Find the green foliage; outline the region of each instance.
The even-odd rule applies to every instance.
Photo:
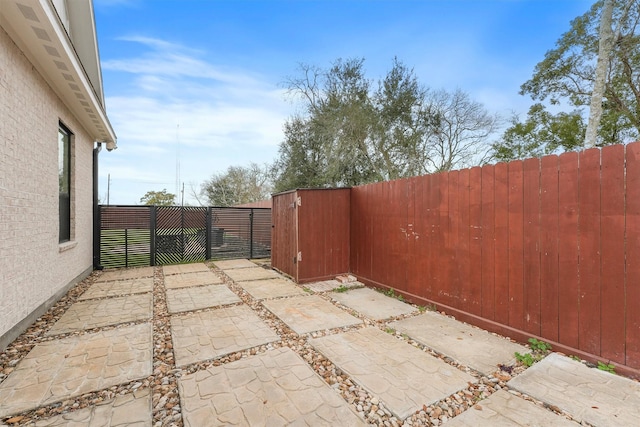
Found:
[[[343,284],[338,287],[333,289],[333,291],[339,293],[343,293],[349,290],[351,288],[344,286]]]
[[[529,338],[528,342],[531,348],[534,352],[540,353],[544,353],[546,355],[550,350],[551,352],[551,345],[543,341],[539,340],[535,338]]]
[[[161,190],[163,191],[149,191],[140,199],[140,203],[145,205],[166,206],[170,206],[175,205],[175,194],[168,193],[166,189]]]
[[[542,359],[542,357],[538,358],[539,357],[536,357],[531,353],[520,354],[519,352],[515,352],[515,356],[518,361],[524,365],[528,367],[532,366],[534,363]]]
[[[586,126],[579,110],[568,113],[561,112],[554,115],[547,111],[542,104],[535,104],[528,110],[526,121],[520,122],[517,116],[512,117],[510,126],[503,134],[501,139],[492,145],[494,159],[501,161],[506,161],[538,157],[560,151],[571,151],[581,148],[584,138]]]
[[[529,338],[528,342],[532,352],[523,354],[516,352],[515,353],[516,360],[525,366],[530,367],[535,363],[543,359],[551,350],[551,345],[543,341],[539,340],[535,338]]]
[[[302,101],[302,113],[292,117],[285,124],[285,138],[280,145],[279,156],[274,168],[276,172],[275,191],[283,191],[295,188],[350,186],[423,174],[478,162],[475,156],[487,151],[486,139],[495,129],[497,118],[486,111],[482,105],[470,99],[467,94],[459,90],[453,93],[426,89],[418,81],[414,71],[395,58],[391,69],[384,78],[376,83],[366,77],[363,59],[336,60],[328,70],[306,65],[300,65],[300,76],[289,79],[287,83],[290,94]]]
[[[579,109],[589,105],[594,83],[599,39],[599,24],[602,1],[597,1],[587,13],[572,20],[570,29],[559,38],[554,49],[547,51],[543,60],[536,65],[532,78],[521,86],[521,94],[528,94],[535,100],[547,100],[553,105],[559,105],[564,101]],[[640,56],[638,26],[640,11],[636,0],[614,0],[613,20],[616,39],[609,63],[608,77],[605,86],[603,106],[603,115],[598,132],[598,146],[634,140],[640,135]]]
[[[599,361],[598,360],[597,368],[600,370],[611,373],[615,374],[615,365],[610,363],[606,364]]]
[[[389,288],[385,290],[377,290],[380,292],[389,297],[394,298],[400,301],[404,302],[404,297],[400,294],[396,293],[394,289],[393,288]]]
[[[390,327],[386,327],[385,330],[385,332],[391,334],[395,334],[396,332],[396,330],[395,329]]]
[[[210,179],[201,184],[200,193],[210,206],[227,207],[269,199],[271,197],[272,185],[272,180],[271,169],[268,165],[262,166],[252,163],[248,167],[236,166],[230,166],[225,172],[212,175]]]

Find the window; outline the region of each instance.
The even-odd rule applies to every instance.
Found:
[[[58,160],[59,182],[59,242],[68,242],[71,238],[71,140],[72,134],[64,125],[60,123],[58,133]]]

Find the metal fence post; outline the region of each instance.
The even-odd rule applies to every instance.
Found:
[[[102,270],[101,263],[101,216],[102,206],[97,204],[95,211],[94,226],[94,244],[93,249],[94,269]]]
[[[129,267],[128,266],[128,228],[126,228],[124,229],[125,239],[125,268]]]
[[[253,254],[254,250],[254,233],[253,226],[254,210],[252,207],[250,210],[249,220],[250,224],[250,259],[254,258]]]
[[[150,214],[150,224],[149,228],[150,236],[150,266],[156,266],[156,221],[157,223],[156,216],[156,206],[149,206]]]
[[[206,220],[206,225],[205,223],[206,231],[205,233],[206,237],[205,241],[206,247],[206,253],[205,258],[210,261],[211,257],[211,248],[212,242],[211,238],[212,228],[212,207],[207,207]]]

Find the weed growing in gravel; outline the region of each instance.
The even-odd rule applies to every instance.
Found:
[[[400,294],[396,294],[393,288],[390,288],[386,290],[378,290],[381,291],[384,295],[400,300],[398,301],[404,302],[404,297]]]
[[[339,293],[343,293],[349,290],[349,288],[345,286],[343,284],[338,287],[333,289],[333,291]]]
[[[423,306],[419,306],[417,307],[419,311],[420,312],[422,313],[426,311],[436,311],[437,309],[436,305],[434,304],[430,304]]]
[[[395,334],[396,330],[395,329],[390,327],[386,327],[385,330],[385,332],[391,334]]]
[[[530,345],[531,348],[534,352],[545,353],[545,356],[551,349],[551,345],[543,341],[538,340],[535,338],[530,338],[528,341]]]
[[[598,362],[597,368],[600,370],[614,374],[616,374],[615,369],[615,365],[610,363],[606,364],[599,361]]]
[[[538,340],[535,338],[530,338],[528,341],[532,352],[530,353],[520,354],[519,352],[515,352],[515,356],[518,362],[528,367],[541,360],[551,351],[551,345],[543,341]]]

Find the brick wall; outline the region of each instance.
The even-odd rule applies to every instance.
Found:
[[[93,142],[87,133],[4,30],[0,28],[0,138],[0,350],[15,333],[16,326],[76,278],[86,272],[92,266],[92,156]],[[63,246],[58,243],[58,121],[63,122],[75,136],[72,154],[72,242]]]

